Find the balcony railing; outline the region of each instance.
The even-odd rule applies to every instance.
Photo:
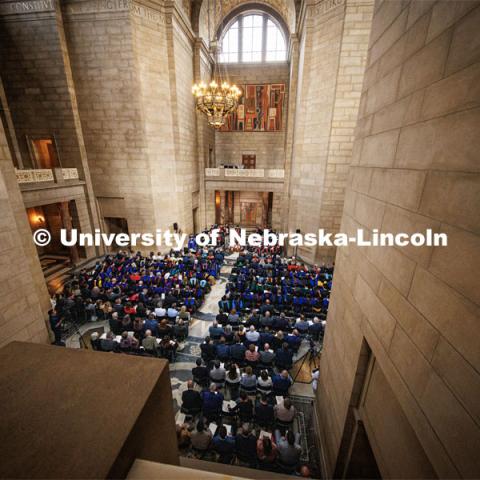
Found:
[[[54,180],[53,170],[47,169],[42,169],[20,170],[16,169],[16,174],[17,180],[19,184],[25,184],[45,182],[53,182]]]
[[[16,176],[18,184],[25,184],[44,183],[51,182],[62,183],[67,180],[78,180],[79,178],[78,170],[75,168],[58,168],[54,170],[50,169],[15,169]]]
[[[62,176],[64,180],[78,180],[79,178],[78,170],[75,168],[62,168]]]
[[[205,168],[205,177],[216,177],[215,179],[230,177],[250,178],[275,179],[284,179],[284,169],[245,169],[223,168]]]

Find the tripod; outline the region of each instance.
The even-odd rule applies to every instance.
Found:
[[[308,351],[303,357],[300,365],[293,379],[294,384],[296,381],[297,383],[297,379],[304,366],[305,362],[307,362],[307,364],[310,368],[311,370],[318,368],[317,363],[317,353],[314,346],[311,346]],[[311,383],[311,381],[306,382],[304,381],[298,380],[299,383]],[[313,369],[312,369],[312,365],[313,365]]]

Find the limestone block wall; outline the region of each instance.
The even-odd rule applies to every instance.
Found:
[[[197,111],[196,116],[197,148],[197,165],[199,189],[198,198],[198,207],[199,228],[206,228],[215,222],[209,220],[208,210],[213,207],[213,203],[207,206],[206,201],[205,174],[205,168],[213,165],[215,154],[215,129],[209,126],[205,116],[201,113]],[[213,59],[207,50],[205,44],[202,39],[197,39],[195,43],[194,56],[194,68],[195,82],[203,81],[207,83],[211,81],[212,71],[212,63]]]
[[[339,226],[352,147],[353,135],[358,108],[372,11],[372,0],[346,0],[317,2],[305,2],[299,33],[298,72],[292,154],[290,165],[288,218],[284,228],[294,232],[298,227],[303,233],[316,232],[320,227],[335,232]],[[335,251],[328,248],[300,247],[297,252],[303,259],[314,262],[318,259],[333,260]],[[306,209],[302,205],[313,202],[314,208]]]
[[[132,232],[139,231],[154,223],[154,214],[151,207],[153,200],[150,184],[150,167],[147,155],[147,147],[143,132],[143,122],[140,98],[141,93],[136,76],[137,61],[134,55],[134,41],[129,9],[118,9],[112,13],[98,8],[91,2],[80,4],[74,2],[68,5],[64,15],[67,38],[85,141],[95,194],[99,200],[102,216],[105,216],[105,203],[109,206],[109,216],[125,217]]]
[[[174,68],[170,71],[170,76],[175,75],[174,82],[171,78],[171,93],[174,103],[172,112],[174,121],[174,133],[176,152],[175,166],[176,170],[178,213],[178,219],[179,227],[186,233],[193,233],[193,220],[192,207],[193,193],[198,192],[200,187],[199,178],[199,164],[197,154],[197,120],[194,105],[194,99],[191,88],[194,82],[193,39],[181,25],[181,20],[174,16],[170,32],[171,50],[169,50],[170,61],[169,65]]]
[[[175,99],[171,82],[176,81],[169,72],[169,68],[175,68],[170,63],[170,52],[173,47],[167,31],[172,27],[166,23],[172,17],[165,12],[161,10],[158,14],[158,21],[134,14],[131,19],[132,25],[133,42],[136,70],[135,75],[140,95],[138,107],[142,117],[141,134],[144,138],[145,152],[148,168],[148,178],[144,185],[151,189],[152,203],[151,207],[154,218],[156,228],[171,229],[174,222],[179,222],[178,213],[176,152],[175,147],[177,140],[174,136],[175,129],[173,111]],[[153,228],[146,226],[142,228]]]
[[[0,124],[0,264],[0,347],[14,340],[41,342],[45,343],[49,341],[49,334],[46,326],[47,312],[50,307],[50,302],[39,260],[32,239],[31,233],[21,195],[16,179],[12,161],[2,125]]]
[[[0,7],[2,26],[0,30],[0,64],[4,88],[10,111],[21,160],[25,168],[33,168],[34,164],[29,148],[29,138],[54,137],[61,166],[78,168],[80,178],[85,181],[85,188],[89,217],[88,231],[99,226],[98,209],[93,193],[76,95],[64,32],[63,16],[58,2],[47,0],[43,2],[4,2]]]
[[[297,90],[297,102],[295,108],[294,141],[290,175],[290,192],[287,230],[292,231],[299,229],[303,232],[315,232],[319,227],[319,219],[328,153],[328,147],[341,43],[345,6],[343,2],[337,5],[333,4],[327,9],[317,12],[311,4],[306,7],[304,22],[299,35],[299,74]],[[304,259],[313,261],[315,254],[315,248],[298,248],[298,254]],[[313,208],[305,209],[304,204],[310,204]]]
[[[215,224],[215,190],[205,190],[205,211],[206,225],[211,225]]]
[[[273,192],[272,213],[272,229],[277,231],[281,231],[283,218],[283,196],[281,193]]]
[[[153,231],[157,228],[163,229],[172,228],[175,221],[183,231],[190,232],[193,228],[193,196],[200,191],[197,157],[196,121],[191,90],[193,79],[193,37],[182,5],[141,2],[120,2],[108,5],[90,1],[80,3],[73,0],[66,5],[67,33],[82,121],[85,126],[86,145],[97,195],[103,216],[126,217],[131,232]]]
[[[329,139],[327,164],[324,174],[324,180],[319,221],[320,226],[330,232],[339,232],[343,206],[354,137],[354,129],[356,125],[368,46],[368,42],[373,11],[373,0],[346,1],[339,61]],[[320,247],[317,251],[317,256],[330,257],[335,256],[335,249],[330,247]]]
[[[216,131],[215,136],[216,166],[223,164],[242,164],[242,154],[256,154],[256,168],[284,168],[285,160],[284,146],[288,112],[288,94],[289,68],[287,63],[280,64],[269,64],[257,65],[253,64],[243,65],[229,65],[220,67],[222,74],[226,68],[226,75],[229,81],[238,85],[249,84],[285,83],[285,95],[283,115],[283,130],[276,132],[226,132]]]
[[[60,160],[64,167],[76,167],[81,163],[79,147],[62,55],[62,45],[58,30],[56,13],[53,2],[46,2],[48,8],[34,13],[19,12],[13,13],[4,5],[0,12],[2,19],[2,27],[0,31],[0,63],[5,90],[9,103],[23,162],[26,168],[32,168],[33,164],[28,145],[27,136],[55,136]]]
[[[480,2],[472,2],[418,1],[376,2],[369,48],[368,60],[341,227],[348,232],[361,228],[393,233],[422,231],[427,228],[448,233],[448,247],[350,247],[337,249],[335,278],[322,357],[318,403],[327,468],[332,473],[344,460],[343,453],[351,440],[348,420],[354,408],[361,412],[370,400],[367,385],[359,383],[362,350],[367,342],[373,360],[399,405],[413,436],[408,442],[406,432],[391,428],[400,418],[384,416],[383,424],[390,425],[389,435],[366,423],[365,427],[382,475],[386,477],[422,477],[419,463],[416,473],[409,460],[403,463],[400,457],[420,448],[433,472],[440,478],[478,476],[480,441],[480,351],[478,347],[479,306],[478,281],[480,219],[478,213],[480,185],[478,151],[480,49],[479,42]],[[370,414],[385,415],[386,410],[370,401]],[[360,391],[367,392],[362,401]],[[401,437],[405,443],[398,448]],[[388,452],[395,451],[394,459]]]

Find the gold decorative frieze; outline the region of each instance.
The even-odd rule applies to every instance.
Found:
[[[206,168],[205,171],[205,176],[208,177],[216,177],[220,176],[220,169],[218,168]]]
[[[23,170],[15,169],[17,180],[19,184],[23,184],[54,181],[53,171],[49,169],[35,169]]]
[[[205,177],[218,177],[223,178],[227,177],[234,178],[247,178],[262,179],[262,178],[279,180],[284,179],[285,173],[284,169],[253,169],[231,168],[205,168]]]
[[[78,170],[75,168],[62,168],[62,176],[64,180],[77,180],[79,179]]]
[[[263,178],[264,176],[264,169],[225,169],[224,171],[225,177],[244,177]]]

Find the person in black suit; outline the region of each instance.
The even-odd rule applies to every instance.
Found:
[[[181,411],[189,415],[195,415],[201,412],[202,406],[202,399],[199,392],[194,389],[194,384],[192,380],[188,380],[187,385],[187,389],[182,394],[182,402]]]
[[[216,355],[216,347],[215,345],[209,336],[207,336],[204,341],[200,346],[201,352],[201,356],[202,358],[207,364],[215,359]]]
[[[202,366],[202,361],[199,357],[196,361],[197,366],[192,369],[192,373],[194,381],[202,387],[207,387],[209,383],[209,371],[207,367],[203,365]]]
[[[255,416],[256,422],[260,427],[270,429],[274,422],[274,412],[273,405],[269,404],[267,396],[263,394],[261,397],[260,401],[258,401],[255,407]]]
[[[251,468],[255,467],[257,462],[256,447],[257,439],[251,432],[248,424],[244,424],[241,429],[241,433],[237,433],[235,440],[235,448],[237,457],[240,462],[249,464]]]

